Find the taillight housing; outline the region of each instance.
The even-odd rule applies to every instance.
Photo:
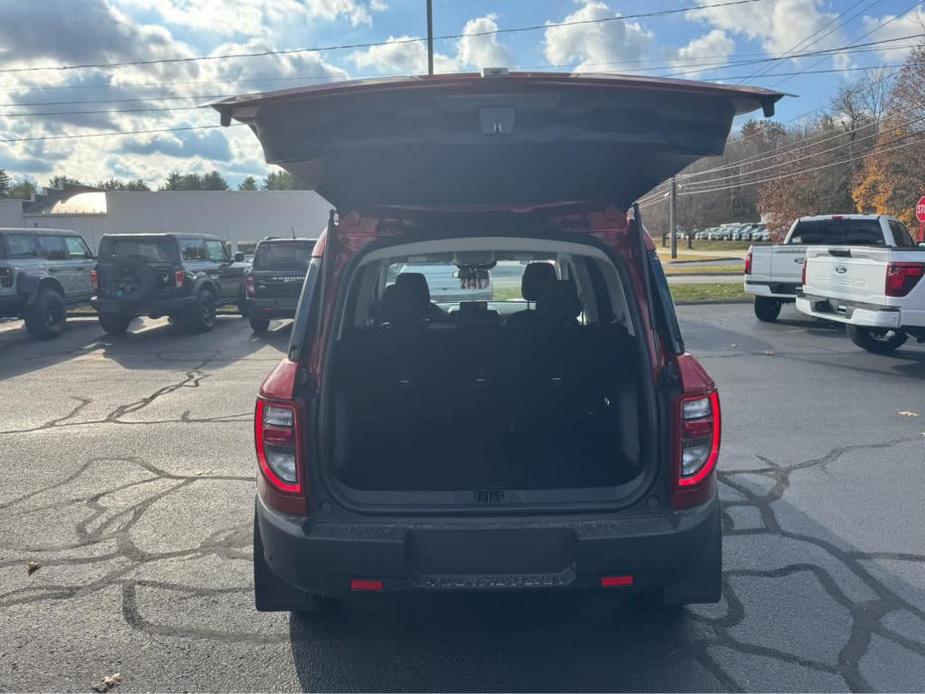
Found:
[[[184,270],[176,270],[174,274],[174,286],[177,288],[181,288],[185,285],[186,275]]]
[[[14,272],[12,267],[6,266],[2,266],[0,269],[0,286],[7,288],[13,287],[14,282]]]
[[[97,291],[99,287],[99,278],[97,270],[91,270],[89,277],[90,282],[90,286],[93,291]]]
[[[714,485],[714,473],[719,455],[721,436],[721,414],[719,396],[716,390],[706,393],[682,396],[677,402],[676,419],[676,453],[674,486],[672,504],[673,508],[688,508],[706,502],[712,493]]]
[[[808,259],[804,259],[802,266],[801,273],[801,285],[805,286],[807,281],[807,271]]]
[[[914,288],[925,273],[925,264],[918,263],[890,262],[887,268],[885,284],[885,295],[891,297],[904,297]]]
[[[246,296],[250,298],[254,297],[256,295],[255,282],[255,277],[252,275],[247,275],[245,278],[245,288]]]
[[[305,514],[303,446],[300,436],[299,413],[295,404],[258,398],[255,411],[255,443],[261,483],[259,490],[265,502],[283,512],[301,515]]]
[[[745,256],[745,265],[744,274],[749,276],[752,272],[752,252],[750,249]]]

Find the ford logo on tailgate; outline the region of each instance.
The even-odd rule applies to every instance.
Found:
[[[835,266],[834,271],[838,274],[839,274],[843,275],[847,273],[847,267],[843,265],[839,265]]]

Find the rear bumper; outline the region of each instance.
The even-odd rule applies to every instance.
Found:
[[[804,314],[818,318],[857,326],[884,329],[897,329],[903,327],[925,327],[925,310],[914,310],[897,307],[881,307],[857,304],[810,295],[797,299],[797,309]]]
[[[122,315],[159,317],[180,311],[193,305],[197,299],[193,296],[186,296],[161,299],[139,303],[129,303],[116,300],[94,297],[90,303],[99,313],[118,314]]]
[[[380,520],[376,522],[328,522],[281,515],[257,499],[256,518],[267,566],[276,577],[303,591],[340,598],[351,593],[350,579],[382,580],[384,591],[506,590],[533,589],[600,589],[602,576],[633,576],[631,590],[646,590],[673,585],[693,574],[698,561],[719,541],[719,502],[716,496],[705,505],[686,511],[627,517],[603,516],[573,520],[552,516],[529,519]]]
[[[289,297],[285,298],[260,298],[248,299],[246,303],[246,313],[250,316],[258,316],[270,318],[279,318],[294,317],[298,302],[298,297]]]
[[[763,281],[751,281],[747,278],[744,283],[744,288],[745,292],[752,295],[780,299],[786,301],[792,301],[798,296],[800,289],[800,285],[784,283],[779,283]]]

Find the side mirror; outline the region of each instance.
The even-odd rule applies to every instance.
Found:
[[[243,262],[245,258],[244,253],[242,252],[236,252],[233,257],[234,258],[234,262]]]

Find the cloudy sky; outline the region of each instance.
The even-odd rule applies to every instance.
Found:
[[[217,113],[197,107],[213,97],[350,78],[422,72],[426,66],[425,44],[419,42],[261,57],[132,65],[115,69],[19,70],[24,67],[100,64],[395,41],[425,35],[425,0],[0,0],[0,166],[13,176],[34,178],[41,184],[56,173],[91,181],[107,178],[141,178],[154,187],[173,169],[204,172],[217,167],[233,185],[249,174],[262,178],[267,172],[257,141],[246,128],[194,129],[217,124]],[[656,74],[773,86],[800,96],[780,104],[778,117],[787,121],[822,106],[843,80],[856,78],[869,65],[898,65],[914,39],[902,38],[925,32],[925,10],[912,0],[764,0],[673,15],[600,22],[590,21],[686,7],[715,5],[723,0],[434,0],[435,35],[464,35],[437,41],[436,71],[472,70],[487,66]],[[755,64],[751,60],[895,39],[858,51]],[[118,132],[185,127],[183,131],[116,136]],[[530,26],[535,30],[484,35],[492,31]],[[70,139],[70,135],[108,133],[105,137]],[[820,72],[848,68],[850,72]]]

